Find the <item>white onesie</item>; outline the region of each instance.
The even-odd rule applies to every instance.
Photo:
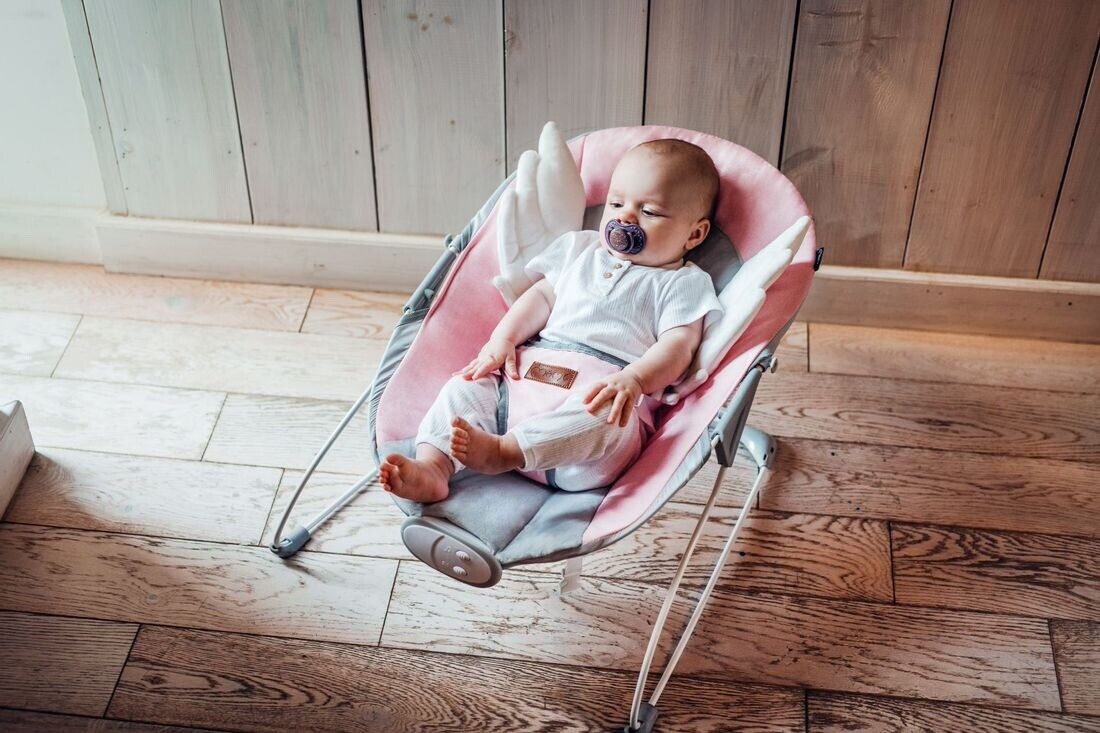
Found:
[[[525,268],[529,274],[542,274],[553,287],[556,300],[548,322],[539,335],[544,338],[583,344],[629,362],[635,362],[656,342],[661,333],[671,328],[692,323],[713,310],[722,311],[712,280],[706,272],[692,263],[659,267],[640,265],[616,257],[602,245],[600,232],[584,230],[563,234],[531,260]]]
[[[640,358],[666,330],[691,323],[722,307],[709,275],[693,263],[663,267],[641,266],[613,256],[603,245],[600,233],[589,230],[565,233],[527,264],[529,274],[542,274],[555,290],[555,303],[540,338],[586,346],[631,364]],[[546,470],[552,487],[575,491],[611,484],[638,456],[650,431],[634,409],[625,428],[605,422],[611,403],[605,403],[596,415],[588,414],[579,391],[556,410],[524,420],[510,429],[525,456],[524,471]],[[456,375],[447,382],[420,424],[415,443],[428,443],[449,455],[451,420],[457,414],[483,430],[498,433],[499,374],[494,373],[473,382]],[[452,456],[456,471],[464,467]]]

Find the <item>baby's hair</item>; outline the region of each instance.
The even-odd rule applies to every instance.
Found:
[[[670,159],[676,165],[680,177],[686,182],[690,182],[698,187],[699,200],[705,204],[702,215],[712,221],[717,201],[719,182],[719,175],[713,161],[707,152],[697,145],[675,138],[665,138],[642,143],[636,146],[656,155]]]

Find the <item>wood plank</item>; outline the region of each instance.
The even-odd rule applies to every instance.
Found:
[[[1089,463],[834,442],[783,438],[777,450],[775,470],[760,493],[760,507],[771,510],[886,519],[912,522],[1055,534],[1081,535],[1100,539],[1100,494],[1094,488],[1100,484],[1100,465]]]
[[[774,374],[762,380],[753,406],[753,425],[778,436],[952,450],[963,448],[972,452],[1094,461],[1100,461],[1100,396],[969,385],[919,383],[902,380],[820,374]]]
[[[1100,393],[1100,345],[1033,340],[822,324],[813,324],[813,358],[810,371],[996,386],[1009,385],[1022,388]]]
[[[114,149],[113,137],[100,81],[100,76],[91,42],[83,0],[61,0],[61,6],[64,16],[93,141],[107,204],[111,211],[122,214],[127,212],[124,190]]]
[[[222,3],[222,9],[255,223],[377,230],[368,109],[356,0],[283,0],[275,6],[268,0],[234,0]]]
[[[404,732],[456,729],[501,733],[538,730],[576,733],[622,727],[628,715],[635,675],[600,670],[514,663],[446,655],[150,627],[141,632],[110,709],[110,715],[183,724],[220,725],[246,731],[285,729],[346,733],[383,731]],[[804,731],[801,691],[743,684],[704,682],[674,678],[660,700],[661,729],[717,732],[735,729],[755,733]],[[278,680],[273,679],[271,669],[279,669]]]
[[[310,288],[293,286],[231,283],[218,281],[106,273],[101,266],[73,265],[49,262],[0,260],[0,308],[24,309],[31,305],[35,311],[59,312],[146,320],[242,327],[297,332],[303,321],[312,292]]]
[[[808,324],[804,322],[794,322],[781,341],[776,353],[781,369],[786,372],[804,372],[809,371],[809,345]]]
[[[370,383],[385,346],[377,341],[345,337],[185,324],[155,324],[136,320],[89,317],[84,317],[55,372],[56,377],[161,386],[323,399],[355,399]]]
[[[203,460],[210,461],[305,470],[353,404],[298,399],[229,394],[214,429]],[[321,469],[363,475],[375,467],[367,447],[366,411],[361,409],[323,460]]]
[[[102,0],[87,0],[85,8],[130,215],[191,219],[251,222],[251,214],[220,7],[218,0],[205,0],[129,6]]]
[[[808,697],[808,728],[816,733],[840,733],[857,730],[866,733],[924,733],[928,731],[953,731],[976,730],[1004,733],[1096,733],[1100,721],[1084,717],[958,704],[930,703],[911,700],[828,694],[810,691]]]
[[[104,714],[138,629],[135,624],[0,612],[0,657],[5,661],[0,667],[0,706],[35,708],[50,711],[98,716]],[[0,717],[0,727],[9,730]]]
[[[1100,204],[1100,157],[1100,87],[1096,73],[1097,61],[1094,57],[1092,76],[1076,134],[1070,159],[1060,194],[1049,238],[1040,270],[1040,278],[1100,282],[1100,217],[1095,216]]]
[[[45,448],[36,452],[21,487],[4,517],[11,522],[144,535],[238,543],[257,542],[282,472],[273,469]]]
[[[597,4],[580,0],[558,0],[550,4],[539,0],[510,0],[504,4],[505,93],[506,135],[508,173],[514,170],[521,152],[537,149],[540,132],[548,119],[556,122],[565,139],[597,129],[642,125],[646,78],[647,1],[643,0],[605,0]]]
[[[563,597],[558,593],[559,574],[515,569],[507,571],[498,585],[485,589],[474,589],[413,560],[400,563],[381,642],[383,648],[430,649],[435,652],[546,662],[567,665],[637,671],[646,647],[650,629],[663,601],[664,587],[633,581],[580,578],[578,589]],[[669,620],[670,628],[682,628],[689,614],[674,605]],[[666,659],[673,646],[667,633],[658,646],[657,659]]]
[[[459,232],[504,178],[503,79],[502,11],[500,0],[421,0],[412,3],[362,0],[363,31],[368,74],[377,190],[379,230],[393,232]]]
[[[0,728],[9,733],[39,733],[44,730],[53,733],[219,733],[215,730],[138,723],[123,721],[14,710],[0,710]]]
[[[44,313],[32,311],[0,310],[0,371],[8,373],[48,377],[53,372],[80,320],[78,315]]]
[[[809,321],[959,333],[971,333],[1062,341],[1100,343],[1100,285],[964,275],[918,273],[874,268],[840,267],[825,265],[816,275],[808,298],[800,312],[800,318]]]
[[[792,180],[815,212],[815,226],[819,240],[826,243],[829,264],[898,267],[902,265],[950,9],[950,0],[899,3],[888,0],[814,0],[801,4],[791,86],[782,170]]]
[[[750,514],[728,560],[718,585],[731,590],[762,591],[832,598],[893,601],[891,582],[889,548],[885,524],[873,521],[804,515],[783,515],[755,511]],[[585,556],[583,570],[586,577],[617,578],[663,583],[670,582],[697,521],[700,507],[670,501],[646,524],[604,550]],[[707,582],[713,562],[723,547],[740,510],[716,506],[701,538],[691,565],[686,572],[684,582],[701,586]]]
[[[411,293],[390,293],[324,289],[319,288],[315,292],[301,329],[302,333],[311,333],[388,340]]]
[[[4,375],[0,382],[0,404],[17,398],[23,402],[36,446],[40,448],[54,447],[127,454],[189,459],[200,459],[225,396],[221,393],[74,380]]]
[[[777,166],[797,5],[791,0],[735,0],[713,4],[702,0],[655,0],[651,5],[645,103],[645,124],[671,125],[699,131],[737,142]]]
[[[1057,710],[1059,701],[1046,621],[977,613],[907,608],[885,604],[738,593],[720,589],[716,591],[677,670],[684,674],[790,686]],[[477,593],[426,567],[401,563],[382,639],[385,648],[428,648],[440,652],[623,669],[637,668],[645,649],[650,625],[660,607],[665,588],[630,581],[581,578],[579,590],[562,598],[557,594],[557,575],[512,570],[497,586]],[[670,613],[669,628],[682,628],[688,610],[677,604]],[[656,654],[663,660],[671,642],[666,634]]]
[[[1100,712],[1100,623],[1056,620],[1051,622],[1051,632],[1061,687],[1063,704],[1066,712],[1099,716]]]
[[[0,605],[6,609],[269,635],[366,644],[377,644],[397,566],[393,561],[310,553],[283,562],[265,548],[165,539],[155,539],[87,531],[4,524],[0,526],[0,586],[13,589],[0,598]]]
[[[1045,621],[954,611],[940,611],[875,604],[757,595],[738,595],[719,590],[696,633],[695,654],[684,658],[683,673],[800,685],[808,688],[1001,705],[1055,711],[1059,709],[1058,691]]]
[[[928,605],[1050,618],[1100,619],[1100,540],[1039,535],[994,533],[986,531],[893,524],[891,533],[897,602],[914,606]]]
[[[753,512],[733,550],[719,585],[730,588],[795,593],[813,596],[892,601],[889,548],[885,524],[872,521]],[[670,501],[644,526],[604,550],[584,556],[583,574],[587,577],[670,582],[699,516],[700,507]],[[308,550],[409,560],[410,555],[400,536],[400,524],[404,516],[387,493],[372,487],[311,539]],[[725,542],[739,510],[716,506],[697,548],[696,559],[685,575],[685,583],[704,585],[709,576],[711,566]],[[313,475],[287,526],[291,529],[315,515],[355,482],[352,476]],[[264,535],[264,545],[274,542],[274,530],[301,476],[298,472],[285,476]],[[563,563],[538,565],[541,571],[557,571]]]
[[[1100,24],[1100,4],[1086,0],[1052,3],[1006,3],[994,0],[954,3],[905,259],[906,269],[1033,278],[1037,275],[1096,46],[1097,29]]]

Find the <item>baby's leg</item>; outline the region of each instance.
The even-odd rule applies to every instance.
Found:
[[[452,422],[456,416],[464,416],[477,425],[495,429],[498,395],[499,376],[490,375],[479,380],[467,381],[456,375],[447,381],[420,424],[416,438],[416,456],[414,460],[400,454],[389,454],[379,468],[383,488],[407,499],[423,502],[432,502],[445,499],[449,492],[448,478],[463,467],[455,457],[452,448]]]
[[[640,454],[646,433],[637,412],[632,409],[626,427],[607,423],[611,403],[606,403],[594,414],[589,413],[583,402],[584,392],[579,390],[555,411],[530,418],[513,427],[509,434],[515,437],[524,458],[523,470],[553,470],[553,484],[562,489],[576,491],[610,484]]]

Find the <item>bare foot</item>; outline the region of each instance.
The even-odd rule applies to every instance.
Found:
[[[501,436],[486,432],[470,424],[459,416],[452,420],[451,452],[455,459],[477,473],[492,475],[523,467],[525,459],[519,446],[514,437],[509,434]]]
[[[449,495],[448,479],[450,474],[445,467],[438,462],[428,459],[412,459],[400,454],[389,454],[379,468],[379,478],[384,489],[403,498],[424,503],[440,501]]]

